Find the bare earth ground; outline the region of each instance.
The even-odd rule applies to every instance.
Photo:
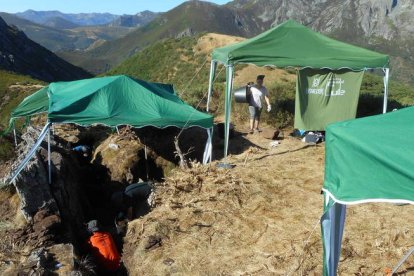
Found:
[[[197,166],[187,171],[176,170],[158,190],[154,199],[156,206],[151,213],[130,223],[124,246],[124,262],[131,275],[322,275],[322,247],[318,221],[322,214],[322,197],[320,193],[323,181],[324,165],[324,144],[306,147],[302,142],[286,135],[277,148],[269,148],[269,140],[264,138],[265,134],[234,137],[230,151],[242,153],[230,157],[229,162],[237,166],[231,170],[217,169],[214,162],[210,167]],[[399,259],[414,243],[411,239],[413,228],[409,218],[414,210],[413,206],[397,206],[389,204],[366,204],[349,207],[344,238],[341,262],[339,266],[339,275],[384,275],[384,269],[395,265]],[[412,267],[414,263],[412,257],[400,271]],[[251,147],[242,149],[242,145]]]

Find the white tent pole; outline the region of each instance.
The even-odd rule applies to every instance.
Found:
[[[52,184],[51,169],[51,156],[50,137],[51,136],[50,133],[50,128],[48,128],[48,181],[50,186]]]
[[[387,111],[388,95],[388,91],[389,73],[389,68],[385,68],[383,69],[384,73],[384,94],[383,109],[383,113],[386,113]]]
[[[323,246],[323,276],[336,276],[341,252],[342,239],[344,230],[346,214],[346,206],[338,203],[334,203],[331,207],[325,206],[325,211],[320,221],[321,225]]]
[[[209,85],[208,90],[207,101],[207,105],[206,109],[207,113],[209,111],[209,107],[212,93],[213,89],[213,84],[216,70],[217,66],[217,62],[213,60],[211,61],[210,70]]]
[[[39,147],[41,143],[44,139],[49,129],[50,123],[47,123],[41,132],[38,139],[22,162],[21,162],[12,175],[8,181],[8,183],[12,183],[20,173],[26,166],[36,152],[37,148]]]
[[[207,135],[208,135],[206,144],[205,149],[203,156],[203,164],[207,164],[207,163],[211,162],[212,148],[212,134],[213,128],[209,128],[211,129],[207,129]]]
[[[231,108],[232,92],[233,80],[233,75],[234,69],[233,65],[228,65],[226,69],[226,78],[227,80],[225,100],[225,132],[224,157],[226,161],[226,159],[228,154],[228,150],[229,136],[230,130]]]
[[[213,162],[212,161],[212,154],[213,146],[212,142],[213,144],[213,138],[214,128],[213,126],[210,130],[210,150],[209,163]]]
[[[14,140],[15,146],[17,149],[18,144],[17,146],[17,142],[16,129],[14,123],[13,124],[13,130]]]

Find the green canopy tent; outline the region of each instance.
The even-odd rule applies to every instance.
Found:
[[[210,70],[209,92],[207,103],[207,112],[213,88],[213,82],[217,64],[220,63],[226,66],[225,118],[225,138],[224,155],[227,156],[228,150],[228,143],[231,108],[231,92],[233,84],[234,66],[239,63],[244,64],[253,64],[259,66],[310,68],[320,69],[324,68],[336,70],[345,68],[356,71],[379,68],[383,70],[385,74],[384,79],[384,98],[383,111],[386,112],[387,106],[389,63],[389,57],[372,51],[331,39],[308,28],[292,20],[289,20],[255,37],[235,44],[220,48],[215,49],[212,54],[212,60]]]
[[[414,115],[414,106],[385,114],[336,123],[326,127],[326,142],[325,175],[323,190],[325,198],[324,213],[321,220],[322,232],[324,244],[324,275],[336,275],[341,248],[341,244],[346,214],[346,205],[358,204],[372,202],[405,203],[414,204],[414,168],[412,137],[414,130],[412,122]]]
[[[22,101],[20,105],[12,112],[10,124],[17,118],[31,116],[42,113],[47,113],[48,122],[38,139],[39,143],[34,146],[31,152],[32,156],[36,149],[49,131],[50,125],[55,124],[72,123],[84,126],[99,124],[114,127],[121,125],[128,125],[138,128],[148,126],[162,128],[173,126],[180,128],[198,127],[205,128],[209,134],[203,161],[205,163],[211,160],[211,139],[213,123],[213,119],[211,115],[200,112],[183,102],[176,94],[172,85],[146,82],[128,77],[123,75],[88,79],[76,81],[52,83]],[[12,176],[12,181],[25,165],[25,160]],[[27,162],[31,158],[29,153]]]

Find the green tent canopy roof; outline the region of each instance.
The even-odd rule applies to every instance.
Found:
[[[113,127],[119,125],[130,125],[136,127],[152,126],[161,128],[171,126],[182,128],[194,126],[206,128],[211,128],[213,124],[213,119],[211,115],[200,112],[182,101],[175,93],[172,85],[152,83],[134,79],[124,75],[96,78],[67,82],[59,82],[53,83],[26,98],[22,102],[12,113],[12,120],[19,117],[30,116],[47,111],[49,121],[53,123],[74,123],[85,126],[96,124],[101,124]]]
[[[389,63],[389,58],[388,56],[332,39],[314,31],[292,20],[289,20],[253,38],[231,45],[215,49],[211,58],[224,64],[230,64],[243,63],[254,64],[258,66],[295,67],[325,68],[334,69],[348,68],[354,70],[361,70],[369,68],[387,68]]]
[[[414,130],[413,120],[414,116],[414,107],[411,107],[385,114],[332,124],[326,129],[326,148],[325,177],[323,189],[333,200],[342,204],[353,204],[367,202],[403,202],[414,204],[414,146],[413,142]]]

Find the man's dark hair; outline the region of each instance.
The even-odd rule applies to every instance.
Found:
[[[265,75],[258,75],[257,78],[257,80],[263,80],[265,77]]]

